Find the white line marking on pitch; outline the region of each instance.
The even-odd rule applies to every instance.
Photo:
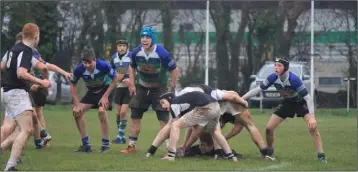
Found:
[[[283,162],[279,164],[276,164],[264,167],[257,169],[259,171],[263,171],[272,169],[281,168],[288,166],[292,163],[289,162]]]

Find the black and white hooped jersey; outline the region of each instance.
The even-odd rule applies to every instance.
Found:
[[[207,94],[202,92],[195,91],[193,92],[189,92],[185,94],[178,96],[174,97],[172,100],[170,108],[171,112],[173,118],[180,117],[184,115],[195,108],[196,107],[204,106],[209,104],[212,103],[217,102],[217,100],[216,100]]]

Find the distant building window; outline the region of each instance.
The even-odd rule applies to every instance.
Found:
[[[342,78],[340,77],[320,77],[319,80],[319,85],[341,85],[342,83]]]

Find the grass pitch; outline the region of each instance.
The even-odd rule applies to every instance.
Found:
[[[349,115],[343,109],[339,110],[317,110],[316,115],[320,132],[322,136],[324,149],[328,160],[328,164],[320,164],[317,159],[312,139],[303,120],[296,118],[287,120],[281,124],[276,131],[275,149],[276,161],[269,162],[257,157],[259,151],[251,140],[247,131],[244,131],[229,141],[229,143],[234,150],[240,153],[244,154],[245,158],[239,160],[238,165],[228,160],[215,160],[208,158],[205,159],[201,157],[179,159],[173,162],[169,162],[160,160],[160,156],[165,152],[165,146],[160,147],[154,157],[147,159],[144,158],[144,154],[159,130],[159,124],[153,111],[149,111],[144,115],[141,132],[137,145],[137,152],[134,154],[120,154],[119,151],[128,145],[111,145],[111,152],[104,154],[98,152],[101,142],[99,123],[97,112],[93,110],[86,114],[87,129],[93,149],[93,153],[75,153],[71,151],[78,147],[81,143],[80,137],[75,125],[70,106],[46,106],[44,112],[45,117],[47,124],[47,129],[53,137],[51,144],[48,148],[41,150],[35,150],[32,137],[29,141],[23,157],[24,164],[18,165],[19,170],[53,171],[54,170],[62,171],[75,170],[75,171],[104,170],[120,171],[127,170],[178,170],[182,171],[191,170],[208,170],[212,171],[227,170],[283,170],[336,171],[348,170],[353,171],[357,171],[357,121],[356,117],[358,110],[353,110]],[[272,110],[266,110],[262,113],[255,109],[251,111],[254,122],[259,128],[264,137],[264,128],[271,114]],[[113,111],[108,113],[110,125],[111,141],[116,135],[116,130],[115,113]],[[1,156],[1,161],[0,168],[3,169],[9,156],[8,151]],[[232,126],[228,124],[224,130],[226,134]],[[128,125],[126,131],[126,136],[128,132]]]

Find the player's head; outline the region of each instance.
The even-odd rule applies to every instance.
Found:
[[[285,73],[287,70],[288,72],[289,66],[289,62],[287,58],[283,57],[279,58],[276,58],[274,62],[274,69],[276,74],[280,76],[281,75]]]
[[[15,44],[20,43],[22,40],[22,32],[20,32],[16,35],[15,40],[16,38]]]
[[[207,153],[211,151],[212,151],[213,147],[213,142],[212,135],[208,132],[202,132],[200,135],[199,140],[200,138],[200,143],[199,147],[202,153]]]
[[[143,27],[140,33],[141,41],[141,43],[144,49],[149,49],[152,45],[156,44],[156,32],[154,28],[148,26],[144,26],[146,27]]]
[[[120,39],[116,41],[117,51],[120,55],[122,55],[126,53],[128,49],[128,45],[129,45],[127,40],[125,39]]]
[[[38,45],[40,38],[40,32],[39,28],[36,24],[32,23],[28,23],[24,25],[22,29],[22,39],[24,42],[28,42],[32,45],[30,46],[36,47]]]
[[[159,101],[162,108],[168,111],[169,111],[171,102],[173,101],[171,100],[175,97],[175,93],[173,92],[168,92],[159,96]]]
[[[94,70],[96,64],[96,60],[94,52],[90,49],[88,48],[84,48],[86,49],[82,50],[81,59],[84,66],[87,70],[92,71]]]

